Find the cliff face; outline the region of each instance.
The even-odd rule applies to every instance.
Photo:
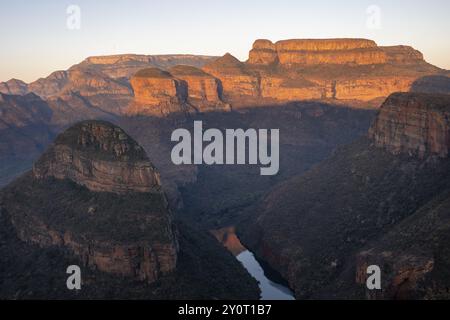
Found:
[[[428,155],[437,155],[441,157],[447,157],[449,153],[450,143],[450,124],[449,120],[450,112],[449,108],[450,104],[450,96],[446,95],[437,95],[413,93],[407,94],[394,94],[389,97],[382,106],[379,114],[375,122],[370,130],[369,135],[374,141],[377,146],[382,147],[395,154],[404,153],[415,154],[422,158]]]
[[[175,78],[168,72],[155,68],[148,68],[140,71],[131,79],[131,83],[134,93],[135,98],[133,103],[128,109],[128,114],[165,115],[175,111],[181,111],[186,108],[187,96],[188,98],[186,82]]]
[[[384,51],[378,48],[374,41],[362,39],[324,39],[322,40],[287,40],[279,41],[274,44],[268,40],[258,40],[254,43],[253,48],[250,52],[248,63],[253,64],[259,64],[268,65],[278,62],[282,65],[302,65],[335,64],[353,64],[360,65],[385,63],[387,59]]]
[[[131,192],[151,192],[159,188],[159,177],[155,170],[148,160],[143,149],[138,145],[119,128],[110,126],[100,122],[87,122],[73,126],[58,137],[55,142],[33,166],[33,176],[38,179],[45,179],[51,177],[58,179],[68,179],[85,186],[92,191],[125,194]]]
[[[295,291],[297,298],[415,299],[448,297],[447,289],[450,283],[450,274],[444,271],[450,262],[448,235],[450,224],[449,142],[448,113],[450,109],[449,96],[417,93],[397,93],[390,96],[383,105],[369,133],[369,138],[364,137],[348,145],[338,148],[333,155],[304,174],[293,178],[273,188],[264,199],[251,210],[254,214],[239,230],[245,245],[283,274]],[[366,288],[367,268],[370,264],[381,267],[382,290],[371,291]]]
[[[227,53],[226,55],[204,66],[203,70],[219,79],[222,84],[224,99],[232,101],[247,97],[259,97],[259,81],[258,76],[250,71],[245,64],[241,62],[231,55]]]
[[[220,79],[224,84],[224,92],[227,93],[227,86],[225,82],[229,82],[228,91],[240,91],[255,99],[271,101],[285,101],[319,99],[331,99],[368,102],[386,97],[395,92],[408,92],[419,79],[431,75],[441,74],[443,71],[426,63],[421,53],[413,48],[405,46],[379,47],[374,41],[363,39],[331,39],[309,40],[296,39],[279,41],[273,44],[270,40],[256,40],[250,53],[248,61],[242,65],[229,57],[220,59],[217,64],[210,63],[215,67],[208,71]],[[223,67],[224,61],[232,65],[233,69]],[[243,88],[252,89],[243,91]]]
[[[59,246],[68,249],[81,259],[84,264],[104,272],[135,278],[149,282],[155,282],[163,274],[173,271],[176,266],[178,245],[175,231],[165,195],[162,193],[158,174],[148,159],[143,149],[121,129],[107,122],[89,121],[77,124],[58,136],[54,143],[36,163],[32,172],[25,175],[7,187],[1,204],[10,217],[20,239],[26,242],[35,243],[42,247]],[[23,197],[27,197],[27,203],[19,201]]]
[[[194,67],[183,65],[179,65],[169,69],[169,71],[173,76],[186,82],[188,89],[188,99],[190,104],[194,106],[197,110],[202,112],[210,110],[225,110],[230,108],[222,100],[222,89],[220,80],[206,73],[200,69]]]
[[[186,112],[220,110],[227,110],[231,107],[224,103],[221,98],[221,84],[219,80],[197,68],[189,66],[181,65],[172,68],[167,71],[155,68],[144,69],[138,72],[131,80],[131,84],[134,91],[134,100],[128,107],[127,113],[131,115],[141,114],[146,115],[162,116],[167,115],[173,112]]]

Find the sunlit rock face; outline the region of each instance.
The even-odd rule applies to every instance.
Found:
[[[176,78],[166,71],[161,70],[157,68],[147,68],[136,73],[131,80],[131,84],[134,92],[134,102],[128,110],[128,114],[155,115],[163,115],[168,114],[174,111],[181,111],[186,105],[188,94],[187,82]]]
[[[219,79],[221,82],[223,90],[224,98],[231,100],[246,97],[259,97],[259,79],[257,74],[253,73],[248,69],[246,64],[240,61],[230,54],[228,53],[222,57],[204,66],[203,70],[208,73]]]
[[[278,62],[282,65],[297,65],[340,64],[353,64],[360,65],[385,63],[387,60],[386,54],[378,47],[374,41],[363,39],[328,39],[306,40],[297,39],[299,40],[285,40],[279,41],[274,44],[268,40],[257,40],[254,44],[249,56],[249,63],[254,64],[263,64],[268,65]]]
[[[403,94],[394,94],[389,97],[382,106],[378,117],[370,130],[369,136],[372,138],[377,146],[382,147],[396,154],[401,153],[415,154],[422,158],[428,155],[437,155],[441,157],[448,157],[450,146],[450,96],[446,95],[435,95],[419,93],[405,93]]]
[[[189,103],[193,105],[200,112],[211,110],[226,110],[230,108],[228,104],[227,106],[222,100],[221,81],[200,69],[191,66],[183,65],[179,65],[169,69],[169,71],[173,76],[186,82],[188,89],[188,97]]]
[[[143,149],[119,127],[103,121],[84,121],[70,128],[58,136],[53,144],[35,164],[33,170],[19,178],[4,189],[1,204],[13,224],[20,239],[44,247],[58,246],[70,251],[85,265],[104,272],[133,278],[151,283],[156,281],[163,275],[176,269],[178,242],[167,201],[159,182],[159,176]]]

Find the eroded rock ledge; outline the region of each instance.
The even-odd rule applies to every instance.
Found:
[[[72,127],[58,137],[55,142],[33,166],[33,177],[40,179],[51,177],[59,179],[68,179],[85,186],[92,191],[121,193],[134,192],[147,192],[158,191],[160,187],[159,176],[147,157],[144,150],[121,129],[105,122],[95,121],[86,121]]]
[[[406,153],[417,155],[422,158],[431,155],[436,155],[443,158],[449,156],[450,144],[450,96],[446,95],[437,95],[418,93],[397,93],[391,95],[382,106],[379,114],[377,118],[369,132],[369,136],[373,139],[376,145],[384,148],[395,154]]]

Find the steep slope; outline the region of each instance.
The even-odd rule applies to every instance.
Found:
[[[172,220],[172,215],[159,181],[159,175],[142,148],[120,128],[107,122],[97,121],[84,121],[70,128],[58,136],[51,146],[35,164],[33,170],[25,174],[2,190],[0,204],[0,214],[2,238],[0,249],[4,256],[0,265],[2,286],[0,297],[33,298],[154,298],[230,298],[257,298],[258,291],[256,284],[244,270],[210,237],[205,236],[184,225],[179,229]],[[83,269],[85,291],[74,294],[65,289],[64,273],[55,272],[45,273],[52,266],[62,270],[74,262]],[[217,287],[211,288],[203,281],[210,281],[215,272],[221,272],[229,282],[217,283]],[[18,271],[26,267],[37,279],[23,277]],[[213,256],[218,262],[208,262],[207,256]],[[239,284],[244,284],[241,291],[237,290]],[[12,248],[24,254],[15,254]],[[235,279],[229,278],[233,271]]]
[[[15,176],[29,169],[34,161],[43,151],[49,142],[54,138],[54,130],[48,126],[52,115],[52,110],[47,103],[34,94],[29,94],[22,96],[0,94],[0,188],[11,181]]]
[[[221,58],[204,66],[204,70],[222,81],[224,97],[236,107],[261,104],[262,101],[273,102],[319,99],[330,99],[350,101],[356,106],[378,106],[379,101],[394,92],[408,92],[415,82],[423,77],[435,75],[446,77],[446,72],[427,63],[420,52],[407,46],[380,47],[373,41],[365,39],[300,39],[284,40],[273,43],[266,39],[255,40],[247,62],[243,63],[228,54]]]
[[[439,275],[434,267],[444,269],[448,260],[448,243],[442,233],[448,228],[448,218],[445,210],[450,184],[450,163],[447,155],[430,143],[430,136],[445,144],[440,146],[445,149],[449,143],[444,138],[449,129],[437,130],[427,124],[436,122],[446,126],[440,120],[444,118],[450,104],[450,97],[419,94],[394,94],[385,102],[371,130],[370,137],[338,149],[333,156],[316,166],[306,173],[276,187],[253,212],[250,217],[257,220],[250,228],[242,226],[241,231],[245,245],[255,250],[260,256],[283,274],[295,290],[297,297],[348,298],[373,298],[438,297],[441,288],[448,287],[450,279],[443,274]],[[366,272],[365,266],[379,264],[383,273],[383,291],[365,291]],[[427,147],[421,148],[423,141]]]

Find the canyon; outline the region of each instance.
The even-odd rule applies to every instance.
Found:
[[[448,173],[449,161],[446,151],[449,145],[445,120],[450,104],[449,96],[412,93],[395,93],[386,100],[368,134],[349,145],[340,147],[327,159],[305,173],[281,183],[265,196],[264,200],[248,211],[248,217],[237,232],[243,237],[243,243],[282,274],[295,291],[297,298],[411,299],[444,297],[450,279],[444,274],[440,275],[436,270],[442,270],[447,260],[444,235],[449,225],[447,210],[449,181]],[[379,265],[382,270],[383,291],[371,291],[366,288],[366,268],[370,265]],[[437,123],[441,126],[434,126],[429,124]]]
[[[429,64],[418,50],[407,46],[383,47],[368,39],[297,39],[274,42],[262,39],[254,42],[247,61],[241,61],[229,54],[219,57],[185,55],[122,55],[90,57],[64,71],[59,71],[29,84],[14,79],[0,84],[0,247],[2,282],[0,297],[50,298],[255,299],[261,296],[256,281],[235,258],[247,250],[280,274],[298,298],[353,299],[436,299],[448,297],[448,232],[449,193],[449,72]],[[170,139],[174,130],[182,129],[193,137],[198,120],[206,130],[279,128],[279,172],[272,176],[260,176],[259,167],[248,165],[224,166],[195,163],[178,166],[171,161],[171,152],[176,142]],[[65,270],[68,264],[79,264],[87,278],[81,297],[66,291],[64,276],[51,271]],[[373,264],[381,266],[384,291],[375,293],[365,288],[366,267]],[[209,230],[222,230],[233,235],[229,239],[220,232],[211,237]],[[245,264],[257,261],[246,256]]]

